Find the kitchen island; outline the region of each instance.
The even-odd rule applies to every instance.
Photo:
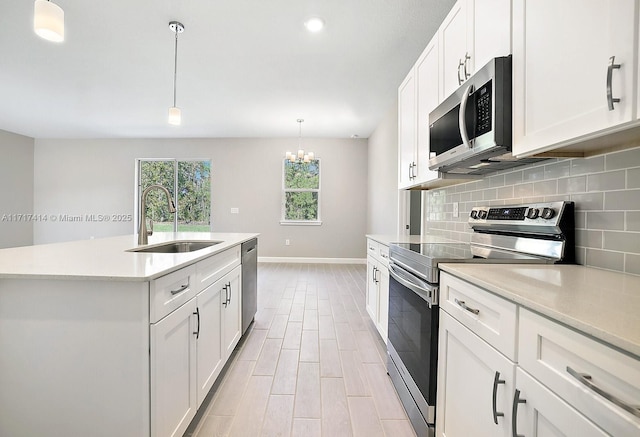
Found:
[[[202,401],[212,386],[241,336],[241,279],[240,244],[258,236],[250,233],[162,233],[150,237],[148,246],[153,247],[171,241],[219,242],[212,246],[186,253],[131,252],[138,247],[135,235],[83,241],[33,246],[0,250],[0,436],[54,435],[139,436],[182,435]]]

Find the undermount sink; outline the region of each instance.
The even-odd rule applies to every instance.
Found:
[[[133,252],[154,253],[184,253],[191,252],[207,248],[222,242],[220,241],[173,241],[165,243],[151,246],[138,247],[127,251]]]

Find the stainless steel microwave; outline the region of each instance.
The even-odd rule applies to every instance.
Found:
[[[429,168],[444,173],[479,175],[539,160],[539,158],[520,160],[515,160],[511,154],[512,140],[512,77],[511,56],[495,58],[469,78],[460,88],[447,98],[433,111],[429,114],[429,127],[430,151]]]

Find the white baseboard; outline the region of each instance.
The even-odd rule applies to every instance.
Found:
[[[296,257],[262,257],[258,256],[258,262],[267,263],[293,263],[316,264],[366,264],[366,258],[318,258]]]

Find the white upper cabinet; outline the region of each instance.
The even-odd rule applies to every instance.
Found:
[[[440,103],[439,84],[439,74],[438,70],[439,64],[439,51],[438,36],[436,35],[427,46],[418,60],[415,67],[416,81],[417,107],[417,171],[420,182],[435,180],[438,176],[438,172],[429,170],[429,156],[430,152],[429,133],[429,113]]]
[[[443,22],[438,32],[441,50],[441,60],[440,64],[441,72],[441,87],[442,91],[441,95],[445,98],[458,88],[464,80],[468,78],[471,73],[469,62],[471,61],[467,47],[467,33],[468,29],[467,22],[467,0],[461,0],[456,3]]]
[[[489,62],[492,58],[511,54],[511,0],[460,0],[454,6],[443,22],[438,32],[440,42],[441,98],[445,99],[477,70]]]
[[[413,67],[398,89],[398,138],[399,160],[399,188],[405,188],[413,184],[415,178],[416,154],[416,100],[414,70]]]
[[[514,155],[525,156],[584,140],[610,132],[635,119],[636,115],[634,76],[637,72],[637,49],[635,45],[634,28],[637,18],[637,0],[600,0],[596,1],[572,0],[557,1],[549,0],[513,0],[513,87]]]

